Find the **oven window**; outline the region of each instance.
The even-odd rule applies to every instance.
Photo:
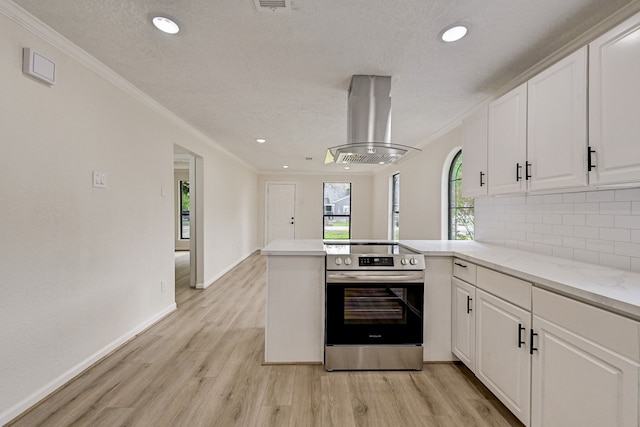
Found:
[[[407,318],[407,302],[406,288],[385,288],[381,287],[371,288],[354,287],[354,288],[344,288],[344,324],[406,324]]]

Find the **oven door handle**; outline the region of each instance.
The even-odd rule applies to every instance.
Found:
[[[411,274],[376,274],[357,272],[348,272],[346,273],[327,273],[327,283],[345,283],[364,282],[387,283],[412,282],[415,283],[424,281],[424,275],[422,272],[418,272]]]

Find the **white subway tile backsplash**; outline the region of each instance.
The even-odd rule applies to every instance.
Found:
[[[562,201],[565,203],[582,203],[586,201],[586,193],[582,192],[577,192],[575,193],[568,193],[562,194]]]
[[[624,255],[634,257],[640,257],[640,244],[620,242],[615,242],[615,246],[614,253],[620,255]]]
[[[535,243],[534,246],[534,252],[541,254],[552,256],[553,254],[553,247],[555,246],[545,244]]]
[[[553,256],[563,258],[573,259],[573,257],[574,249],[565,247],[554,246],[553,249]]]
[[[575,226],[574,229],[574,236],[576,237],[580,237],[590,239],[598,239],[599,237],[599,231],[600,229],[596,227],[589,227]]]
[[[614,215],[586,215],[586,225],[596,227],[614,227],[615,219]]]
[[[569,213],[573,213],[573,204],[569,203],[557,203],[552,205],[553,207],[553,212],[556,213],[562,213],[560,214]]]
[[[578,249],[574,249],[574,259],[578,261],[585,262],[593,264],[599,264],[600,260],[600,254],[597,252]]]
[[[631,214],[631,202],[601,202],[600,205],[600,214],[625,215]]]
[[[525,218],[527,223],[536,224],[543,223],[543,215],[539,213],[528,213]]]
[[[640,216],[628,215],[616,215],[614,223],[616,228],[621,228],[640,229]]]
[[[616,244],[612,241],[608,241],[593,239],[587,239],[586,244],[586,249],[589,250],[596,251],[600,253],[607,253],[614,254],[614,246]]]
[[[543,203],[546,204],[551,204],[562,203],[563,199],[563,195],[561,194],[549,194],[547,195],[543,195]]]
[[[584,226],[586,223],[586,215],[582,214],[566,214],[562,216],[562,224],[565,225],[571,225]]]
[[[586,191],[579,192],[505,197],[481,197],[476,199],[476,240],[554,256],[579,260],[585,262],[640,272],[640,187],[630,189]]]
[[[631,238],[631,230],[627,229],[609,228],[600,228],[599,238],[602,240],[606,240],[622,242],[630,242]]]
[[[600,264],[606,266],[626,270],[630,270],[631,264],[631,258],[627,256],[616,255],[612,254],[608,254],[600,253]]]
[[[527,233],[526,237],[527,241],[537,243],[543,243],[543,234],[539,233]]]
[[[549,224],[535,224],[534,227],[534,232],[544,234],[552,234],[553,232],[553,226],[555,225]]]
[[[615,194],[614,190],[608,190],[604,191],[598,191],[588,192],[586,195],[586,202],[606,202],[615,200]]]
[[[568,247],[576,249],[585,249],[586,247],[586,239],[582,238],[574,237],[563,237],[562,242],[563,240],[563,245],[564,247]]]
[[[541,221],[545,224],[562,224],[562,215],[560,214],[544,214],[543,217],[543,221]]]
[[[550,235],[551,234],[546,234],[544,235],[543,236],[543,243],[548,245],[555,246],[562,246],[562,236]],[[613,253],[613,249],[612,247],[612,251]]]
[[[600,212],[599,213],[600,204],[591,202],[592,203],[575,203],[574,206],[573,210],[574,214],[599,214]]]
[[[574,230],[573,231],[573,226],[561,225],[553,225],[552,228],[552,232],[554,235],[563,236],[573,236]]]
[[[615,201],[636,201],[640,200],[640,188],[634,188],[632,189],[625,189],[615,190]]]

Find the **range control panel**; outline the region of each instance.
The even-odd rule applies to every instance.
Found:
[[[394,267],[394,257],[362,256],[358,256],[359,266],[364,267],[373,267],[377,266],[384,267]]]

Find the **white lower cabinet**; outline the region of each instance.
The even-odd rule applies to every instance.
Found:
[[[534,311],[539,305],[540,313],[533,316],[534,344],[537,349],[532,355],[532,375],[531,426],[540,427],[639,426],[638,407],[639,366],[637,362],[638,354],[638,323],[606,311],[548,292],[534,288]]]
[[[517,417],[526,425],[529,425],[530,411],[530,403],[531,359],[528,346],[529,342],[527,334],[530,330],[531,316],[530,312],[481,290],[476,289],[476,375],[505,405]]]
[[[475,329],[475,286],[469,284],[453,276],[452,281],[452,351],[471,371],[475,372],[475,354],[476,350]]]

